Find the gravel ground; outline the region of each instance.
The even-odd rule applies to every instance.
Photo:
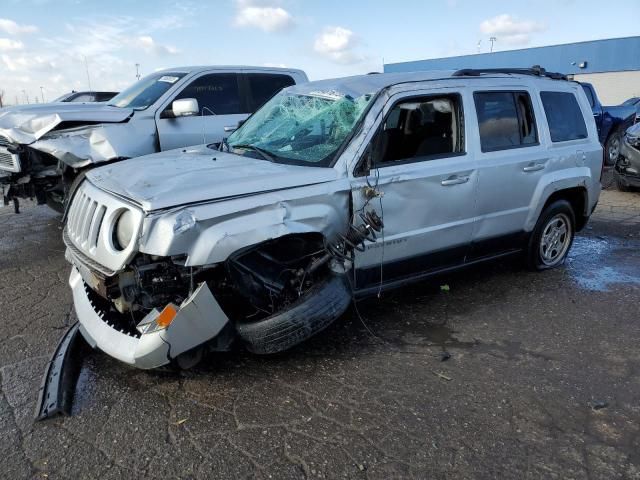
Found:
[[[544,273],[526,272],[516,260],[493,263],[421,284],[359,304],[325,332],[288,353],[264,358],[241,352],[208,356],[195,370],[175,374],[131,370],[96,351],[84,359],[72,416],[34,423],[33,414],[44,367],[62,332],[74,319],[58,217],[46,208],[25,204],[19,216],[8,207],[0,209],[0,478],[6,478],[356,478],[368,479],[409,478],[640,478],[640,315],[640,194],[604,191],[600,206],[588,228],[580,234],[564,267]]]

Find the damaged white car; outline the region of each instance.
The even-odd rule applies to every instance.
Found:
[[[374,75],[316,82],[287,88],[274,97],[218,148],[204,146],[157,154],[90,171],[73,196],[64,233],[68,260],[73,264],[70,281],[81,332],[89,344],[132,366],[149,369],[172,363],[191,365],[207,350],[227,350],[238,340],[255,353],[273,353],[290,348],[325,328],[348,308],[352,298],[396,287],[429,275],[510,254],[524,254],[531,268],[543,270],[563,263],[576,231],[584,227],[599,198],[602,151],[588,101],[580,85],[539,69],[524,70],[437,72]]]
[[[144,78],[105,103],[57,103],[9,107],[0,111],[0,183],[5,205],[13,201],[17,213],[19,198],[35,198],[40,205],[45,203],[59,211],[63,211],[65,199],[77,178],[94,166],[166,150],[210,142],[219,142],[283,87],[307,81],[306,74],[299,70],[261,67],[182,67],[157,72]]]

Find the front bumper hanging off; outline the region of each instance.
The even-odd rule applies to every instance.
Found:
[[[229,321],[206,284],[202,283],[179,307],[175,318],[167,328],[137,336],[133,336],[118,330],[108,323],[102,317],[94,308],[87,292],[87,287],[78,269],[74,266],[71,271],[69,282],[72,289],[75,309],[80,324],[79,331],[87,342],[92,346],[123,362],[141,369],[153,369],[167,364],[181,354],[201,345],[217,336]]]

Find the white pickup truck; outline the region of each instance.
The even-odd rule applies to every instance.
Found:
[[[78,176],[95,165],[192,145],[219,142],[233,131],[238,125],[282,88],[309,81],[301,70],[276,68],[203,66],[174,68],[157,72],[142,79],[105,103],[61,103],[13,107],[0,110],[0,182],[5,204],[13,201],[17,213],[19,198],[36,198],[39,204],[46,203],[58,210],[63,210],[66,196]]]

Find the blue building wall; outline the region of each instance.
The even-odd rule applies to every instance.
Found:
[[[621,71],[640,70],[640,36],[591,41],[568,44],[463,56],[384,64],[384,72],[399,72],[433,70],[454,70],[466,68],[499,68],[504,67],[523,68],[540,65],[550,71],[559,72],[567,74],[582,74]],[[586,68],[581,68],[577,65],[586,61]]]

